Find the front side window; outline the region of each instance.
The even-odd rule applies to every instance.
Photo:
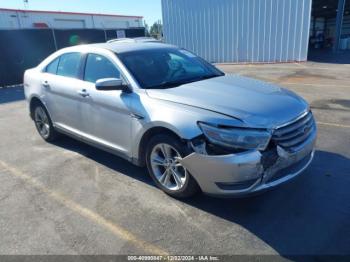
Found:
[[[57,75],[59,75],[69,77],[74,77],[74,78],[78,77],[81,59],[81,54],[79,53],[68,53],[60,56],[59,62],[57,70]]]
[[[103,56],[95,54],[88,54],[88,56],[86,62],[84,77],[84,80],[90,82],[95,83],[97,80],[105,78],[120,78],[120,72],[112,62]]]
[[[57,73],[57,70],[59,62],[59,58],[56,58],[56,59],[52,61],[48,66],[47,64],[45,71],[46,73],[55,74]]]
[[[124,64],[133,75],[139,83],[141,87],[147,89],[176,87],[183,84],[224,75],[222,72],[201,58],[186,50],[171,48],[160,48],[156,49],[132,51],[118,54],[119,57]]]

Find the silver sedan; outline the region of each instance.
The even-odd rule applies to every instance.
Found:
[[[187,50],[157,42],[132,41],[76,46],[60,50],[50,56],[35,68],[26,71],[24,77],[25,94],[29,105],[30,114],[40,135],[47,141],[53,141],[61,134],[65,134],[122,157],[139,166],[146,166],[157,186],[170,195],[176,197],[189,197],[200,191],[213,195],[236,196],[247,195],[277,186],[299,175],[312,161],[317,131],[315,121],[307,103],[294,93],[274,85],[236,75],[226,75],[211,64]]]

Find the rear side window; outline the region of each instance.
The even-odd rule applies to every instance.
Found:
[[[45,72],[52,74],[56,74],[57,72],[57,70],[59,62],[59,57],[54,60],[48,65],[47,66]]]
[[[95,54],[88,54],[88,56],[86,62],[84,77],[84,80],[90,82],[95,83],[97,80],[105,78],[120,78],[120,72],[112,62],[103,56]]]
[[[60,57],[57,70],[57,75],[59,75],[69,77],[74,77],[74,78],[78,77],[81,59],[81,54],[79,53],[68,53],[60,56]]]

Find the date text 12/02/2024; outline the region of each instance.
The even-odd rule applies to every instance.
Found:
[[[128,256],[128,261],[218,261],[220,260],[219,257],[215,256],[200,255],[198,256]]]

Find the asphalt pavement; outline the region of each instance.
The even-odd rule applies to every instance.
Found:
[[[242,74],[278,84],[295,91],[309,101],[317,120],[319,133],[316,153],[313,163],[298,179],[275,190],[253,197],[241,199],[220,199],[201,195],[189,200],[179,201],[166,195],[156,188],[144,169],[136,167],[122,159],[67,137],[52,144],[46,143],[39,137],[29,116],[21,87],[0,88],[0,254],[73,254],[97,255],[122,254],[169,254],[174,255],[195,254],[232,255],[243,254],[258,255],[279,254],[287,258],[292,255],[350,255],[350,65],[318,63],[292,64],[275,65],[217,65],[226,72]]]

